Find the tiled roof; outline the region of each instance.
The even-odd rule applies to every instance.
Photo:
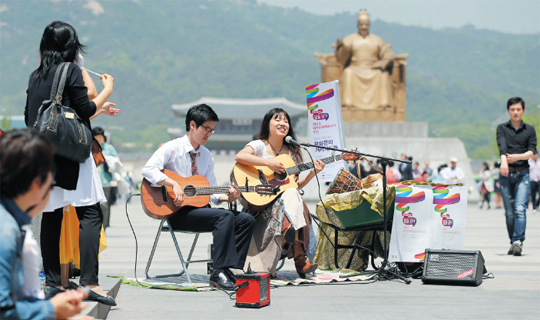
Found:
[[[173,112],[180,117],[184,117],[188,110],[191,106],[204,103],[212,107],[220,119],[238,119],[242,118],[257,119],[262,119],[266,112],[273,108],[282,108],[292,117],[305,116],[307,112],[307,108],[305,105],[294,103],[282,97],[280,98],[256,99],[241,99],[221,98],[203,97],[200,99],[191,103],[181,104],[176,104],[172,105]]]

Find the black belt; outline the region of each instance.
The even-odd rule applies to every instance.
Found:
[[[526,169],[529,169],[529,167],[509,167],[509,172],[511,173],[515,173],[520,172]]]

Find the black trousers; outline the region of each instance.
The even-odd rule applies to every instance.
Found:
[[[105,230],[108,226],[109,228],[110,217],[111,197],[112,191],[112,187],[103,187],[104,193],[107,200],[107,202],[101,204],[101,209],[103,213],[103,227]]]
[[[531,179],[530,184],[530,199],[532,203],[533,209],[537,209],[539,205],[540,199],[539,192],[540,182],[538,181],[532,181]]]
[[[98,285],[99,264],[98,259],[101,227],[103,222],[103,216],[100,205],[101,204],[97,203],[90,206],[76,207],[77,216],[80,222],[79,231],[79,243],[81,268],[80,285]],[[43,260],[43,265],[46,277],[46,286],[61,286],[60,255],[60,244],[61,229],[63,217],[63,208],[59,208],[52,212],[44,212],[41,227],[41,248]]]
[[[213,264],[215,269],[230,267],[238,269],[243,269],[255,224],[255,218],[251,215],[247,213],[213,208],[204,208],[184,207],[180,212],[169,218],[170,226],[175,230],[199,232],[212,232],[213,236]]]

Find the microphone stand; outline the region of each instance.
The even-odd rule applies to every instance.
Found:
[[[350,153],[362,156],[366,156],[380,159],[381,161],[383,181],[383,224],[384,242],[383,247],[384,257],[381,266],[378,270],[359,272],[354,274],[340,275],[340,278],[346,278],[369,274],[378,274],[377,280],[381,280],[383,278],[390,279],[397,278],[403,280],[406,284],[410,284],[411,280],[404,277],[392,271],[389,265],[387,243],[387,218],[386,195],[386,189],[387,185],[386,176],[386,169],[389,161],[399,162],[409,164],[413,163],[408,160],[402,160],[386,157],[368,154],[355,151],[351,151],[329,147],[315,145],[307,143],[297,143],[298,145],[319,148],[346,153]],[[295,140],[289,142],[295,143]]]

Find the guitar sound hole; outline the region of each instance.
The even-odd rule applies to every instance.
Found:
[[[193,185],[189,185],[184,188],[184,194],[188,197],[192,197],[196,196],[197,190],[196,192],[196,187],[193,186]]]
[[[287,174],[285,173],[278,173],[274,172],[274,178],[279,181],[285,181],[287,177]]]

